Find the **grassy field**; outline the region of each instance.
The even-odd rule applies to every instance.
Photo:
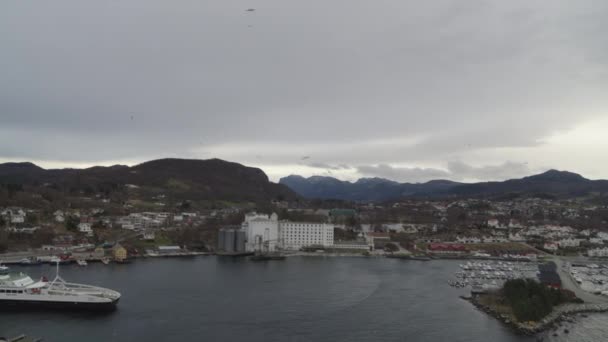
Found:
[[[463,244],[468,251],[477,251],[489,253],[502,253],[500,254],[509,253],[533,253],[536,251],[534,249],[524,244],[515,242],[506,242],[504,243],[485,243],[467,244]],[[416,246],[419,251],[423,251],[427,250],[429,243],[417,243]]]
[[[506,242],[504,243],[490,243],[468,244],[466,245],[468,250],[482,251],[490,253],[495,252],[507,251],[523,253],[528,252],[534,252],[534,249],[524,244],[515,242]]]
[[[513,312],[512,308],[508,305],[504,303],[502,297],[496,294],[485,294],[479,296],[477,300],[480,304],[487,306],[502,315],[507,315],[511,320],[515,321],[517,320]]]

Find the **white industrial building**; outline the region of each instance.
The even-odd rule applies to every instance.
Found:
[[[245,220],[242,224],[242,228],[246,233],[246,250],[249,251],[263,250],[268,251],[274,251],[278,249],[279,239],[279,224],[278,217],[274,212],[271,216],[254,213],[245,214]]]
[[[329,247],[333,246],[334,236],[334,228],[333,224],[319,223],[301,222],[279,221],[276,212],[269,216],[263,214],[249,213],[245,215],[245,220],[242,225],[242,229],[246,232],[246,251],[253,251],[259,250],[270,251],[275,251],[280,249],[291,250],[298,250],[303,247],[312,246],[318,246]]]

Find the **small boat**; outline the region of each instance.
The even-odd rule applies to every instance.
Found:
[[[101,259],[101,262],[106,265],[108,265],[110,263],[110,259],[105,257]]]
[[[87,261],[83,259],[80,259],[75,262],[79,265],[77,266],[86,266],[88,265]]]
[[[32,257],[28,257],[30,258],[24,258],[19,261],[19,264],[22,266],[30,266],[37,265],[41,264],[41,262],[38,258]]]

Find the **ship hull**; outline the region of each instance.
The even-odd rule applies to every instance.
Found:
[[[119,300],[116,300],[112,302],[98,303],[83,302],[53,301],[20,300],[12,300],[0,299],[0,311],[16,311],[39,310],[55,310],[78,311],[87,311],[108,312],[116,310],[116,306]]]

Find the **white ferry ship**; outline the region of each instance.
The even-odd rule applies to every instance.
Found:
[[[45,277],[36,282],[25,273],[11,273],[8,267],[0,265],[0,310],[6,309],[49,308],[80,310],[113,310],[121,297],[120,293],[109,289],[93,286],[66,282],[59,275],[59,265],[57,265],[57,273],[54,280],[48,281]]]

